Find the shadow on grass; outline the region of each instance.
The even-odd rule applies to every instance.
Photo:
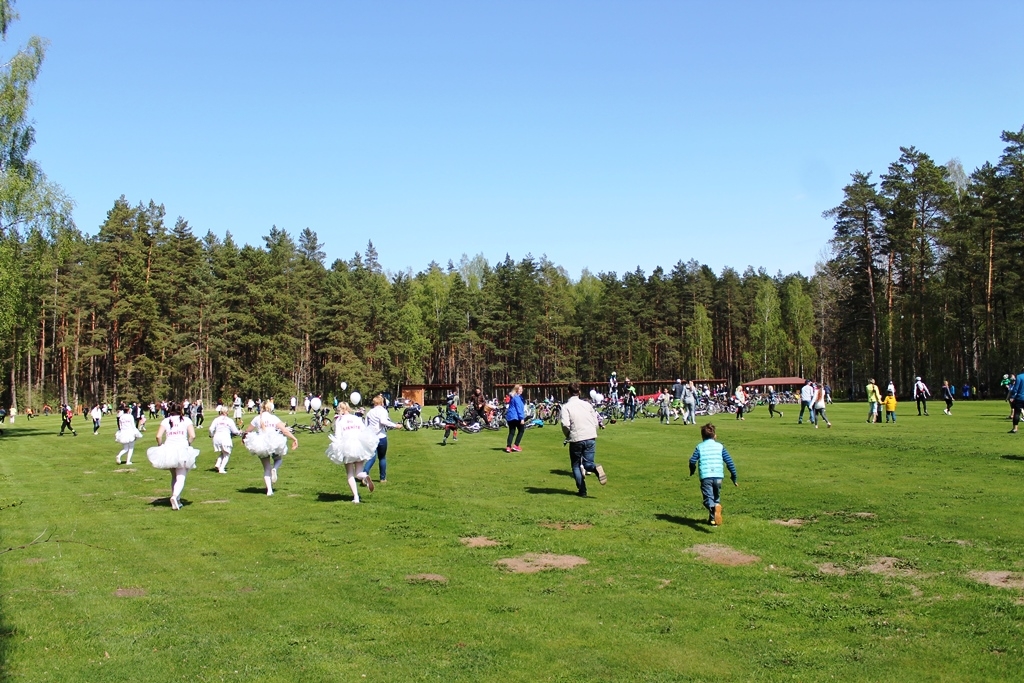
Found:
[[[354,499],[350,494],[346,495],[338,493],[318,492],[316,498],[318,502],[333,502],[350,501]]]
[[[6,424],[0,426],[0,436],[6,439],[30,436],[36,436],[42,434],[53,434],[53,430],[48,430],[32,428],[19,428],[13,429],[8,427]]]
[[[576,490],[570,490],[555,488],[532,487],[524,487],[524,492],[531,494],[562,495],[578,496]]]
[[[711,533],[709,526],[706,522],[699,520],[692,519],[664,513],[659,513],[654,516],[660,520],[665,521],[684,526],[687,526],[696,531],[707,534]]]
[[[569,470],[559,469],[550,469],[550,473],[555,475],[570,476],[570,477],[574,476],[573,472]]]
[[[261,487],[249,486],[251,487],[241,488],[236,490],[240,493],[251,494],[255,494],[266,495],[267,491],[266,488]]]
[[[163,507],[170,508],[170,497],[162,497],[152,501],[149,505],[153,507]],[[191,506],[192,502],[186,499],[181,499],[181,507]]]
[[[999,456],[1003,459],[1020,461],[1024,461],[1024,456],[1018,455],[1013,455],[1007,454],[1009,455],[1005,455]]]

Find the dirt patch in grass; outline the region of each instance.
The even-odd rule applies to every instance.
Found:
[[[969,547],[973,546],[973,543],[969,541],[960,539],[945,539],[943,542],[951,544],[955,544],[962,547]]]
[[[657,586],[657,589],[663,589],[667,587],[667,586],[671,584],[671,580],[663,579],[660,580],[660,585]]]
[[[219,504],[231,502],[227,499],[215,499],[213,500],[209,500],[201,501],[201,503],[206,504]]]
[[[466,537],[460,538],[460,542],[467,547],[473,548],[498,546],[499,542],[484,536],[476,536],[474,537]]]
[[[431,583],[429,582],[446,584],[449,580],[442,575],[430,573],[420,573],[405,576],[406,580],[411,583]]]
[[[760,558],[756,556],[743,553],[727,546],[719,544],[698,544],[684,551],[695,554],[702,559],[723,566],[741,566],[759,562]]]
[[[94,471],[84,471],[81,473],[86,474],[93,474],[96,472]]]
[[[847,570],[832,563],[824,563],[817,566],[819,572],[829,575],[844,576],[848,573]]]
[[[119,468],[121,469],[116,469],[112,471],[115,473],[132,473],[137,471],[136,469],[132,468]]]
[[[864,519],[872,519],[877,517],[876,513],[866,512],[854,512],[851,516]]]
[[[139,588],[117,588],[113,594],[117,597],[142,597],[146,595],[145,589]]]
[[[502,566],[514,573],[536,573],[542,571],[556,569],[567,570],[588,563],[586,559],[578,556],[564,555],[527,553],[517,558],[506,558],[499,560],[494,564]]]
[[[1024,589],[1024,576],[1018,573],[1006,571],[975,571],[968,574],[971,579],[995,587],[1013,589]]]
[[[875,574],[893,577],[904,577],[916,575],[917,571],[908,566],[906,562],[898,558],[890,557],[878,557],[872,564],[859,568],[863,571]]]
[[[35,557],[37,558],[26,558],[22,563],[30,565],[41,563],[46,561],[42,558]]]
[[[798,528],[803,526],[807,522],[803,519],[795,518],[793,519],[784,520],[780,519],[775,519],[771,520],[771,523],[783,526],[790,527],[794,527]]]
[[[555,522],[543,522],[538,525],[542,527],[561,531],[566,529],[575,530],[583,530],[593,528],[593,524],[587,523]]]

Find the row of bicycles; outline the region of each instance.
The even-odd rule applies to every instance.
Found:
[[[659,418],[662,413],[662,406],[653,397],[630,406],[621,400],[607,399],[595,406],[602,427],[606,424],[629,418]],[[481,414],[472,406],[466,408],[460,416],[459,429],[473,434],[482,430],[500,430],[507,426],[504,405],[490,406]],[[401,421],[406,430],[432,429],[443,430],[446,425],[446,405],[437,405],[436,414],[424,416],[421,405],[413,404],[404,408]],[[561,420],[561,404],[553,400],[537,402],[527,402],[524,407],[526,429],[547,425],[555,425]],[[736,414],[739,404],[734,397],[725,393],[697,397],[695,416],[699,417],[727,413]],[[326,407],[312,411],[309,424],[296,421],[289,425],[292,430],[313,433],[329,432],[334,427],[330,408]],[[669,408],[669,419],[678,419],[685,416],[685,408],[681,401],[673,400]],[[750,413],[759,405],[767,404],[767,396],[761,395],[750,398],[743,406],[745,413]],[[790,392],[777,394],[778,403],[798,403],[800,398]]]

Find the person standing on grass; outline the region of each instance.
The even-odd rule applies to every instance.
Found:
[[[689,461],[690,477],[699,469],[700,486],[705,508],[709,511],[708,524],[719,527],[722,523],[722,508],[720,498],[720,493],[724,475],[724,470],[727,466],[734,486],[738,486],[736,468],[729,454],[723,445],[717,442],[715,426],[709,422],[701,427],[702,442],[698,444]]]
[[[115,435],[115,441],[123,446],[116,457],[116,463],[120,465],[122,456],[127,455],[126,461],[125,465],[132,465],[132,459],[134,452],[135,442],[142,439],[142,434],[138,429],[130,410],[123,402],[118,407],[117,417],[118,429]]]
[[[663,388],[660,392],[658,397],[659,407],[659,419],[661,424],[669,425],[671,422],[671,406],[672,396],[667,388]]]
[[[102,410],[99,404],[95,404],[90,412],[90,416],[93,422],[93,434],[97,435],[100,427],[101,421],[103,415]]]
[[[62,422],[59,436],[63,436],[66,429],[71,431],[72,435],[77,437],[77,433],[72,425],[73,411],[70,405],[65,404],[61,406],[61,412]]]
[[[878,386],[873,378],[868,381],[866,388],[869,405],[869,412],[867,422],[870,423],[877,421],[879,407],[882,400]]]
[[[773,386],[769,385],[767,388],[768,396],[768,406],[770,419],[773,418],[776,412],[782,419],[784,416],[784,412],[777,410],[777,408],[779,401],[778,396]]]
[[[617,374],[614,370],[610,376],[608,383],[608,396],[612,402],[618,401],[618,385]]]
[[[951,415],[952,408],[955,398],[955,387],[951,386],[947,380],[944,380],[941,392],[942,397],[945,402],[946,406],[943,412],[947,415]]]
[[[921,416],[923,407],[923,412],[924,416],[928,416],[927,405],[927,399],[930,398],[930,392],[925,384],[919,376],[915,378],[915,382],[913,390],[913,397],[917,404],[918,415]]]
[[[894,425],[896,422],[896,417],[897,400],[893,392],[888,392],[885,398],[883,399],[882,404],[885,411],[885,422],[887,423],[891,420]]]
[[[377,440],[374,446],[374,451],[363,469],[367,477],[362,481],[369,482],[371,469],[375,461],[379,461],[379,480],[382,484],[387,482],[387,470],[386,457],[388,446],[387,429],[403,429],[402,425],[391,421],[388,411],[384,406],[384,397],[379,393],[372,399],[373,407],[367,414],[365,418],[366,425]]]
[[[813,405],[815,420],[814,426],[817,430],[821,421],[824,421],[829,429],[832,425],[827,418],[826,411],[826,402],[825,393],[823,387],[814,383],[815,393]]]
[[[155,469],[165,469],[171,471],[171,488],[170,505],[173,510],[179,510],[181,506],[180,496],[183,491],[188,470],[195,468],[195,461],[200,451],[191,445],[195,438],[195,431],[191,420],[184,416],[184,410],[172,402],[168,409],[169,415],[161,423],[156,436],[158,446],[147,449],[147,457]]]
[[[218,473],[225,474],[227,465],[233,448],[232,436],[236,436],[241,433],[234,421],[227,416],[228,408],[222,404],[217,406],[218,416],[213,419],[208,429],[212,438],[214,450],[218,457],[215,465]]]
[[[624,386],[624,400],[625,404],[624,419],[635,420],[637,409],[637,393],[636,388],[627,376]]]
[[[686,384],[683,389],[683,393],[682,398],[684,407],[686,414],[684,417],[684,424],[695,424],[695,418],[697,399],[697,390],[691,379]]]
[[[386,434],[378,440],[377,430],[367,425],[352,413],[350,405],[346,402],[340,402],[335,420],[334,434],[330,435],[331,444],[327,448],[326,454],[332,462],[345,466],[349,487],[353,494],[353,504],[361,503],[357,482],[367,486],[369,493],[374,491],[374,484],[368,472],[373,463],[371,457],[376,459],[380,441],[383,440],[386,454]],[[385,482],[386,465],[384,456],[380,454],[381,483]],[[369,412],[368,417],[378,408],[387,412],[380,404],[384,401],[379,396],[374,398],[374,408]]]
[[[598,423],[598,415],[591,404],[579,398],[580,387],[578,382],[574,381],[569,384],[570,399],[562,406],[560,422],[562,430],[569,447],[571,469],[578,489],[577,496],[587,497],[585,472],[596,473],[601,485],[606,485],[607,477],[602,465],[594,463]]]
[[[734,394],[734,399],[736,403],[736,420],[745,420],[744,415],[747,399],[746,393],[741,385],[737,385]]]
[[[451,394],[447,396],[446,405],[446,409],[444,419],[445,429],[441,445],[446,447],[449,436],[452,436],[453,442],[458,442],[458,429],[462,421],[459,413],[458,398],[457,394]]]
[[[1010,403],[1012,411],[1011,416],[1013,423],[1010,433],[1016,434],[1018,430],[1018,426],[1022,410],[1024,410],[1024,371],[1014,376],[1014,382],[1010,387],[1008,394],[1008,399]]]
[[[798,417],[798,424],[802,424],[805,409],[809,414],[809,420],[813,425],[815,421],[813,406],[814,390],[812,382],[808,379],[800,390],[800,400],[801,404],[800,413]]]
[[[273,486],[278,480],[278,471],[288,450],[287,438],[292,440],[292,450],[298,449],[298,442],[291,430],[272,412],[273,404],[268,400],[262,406],[263,410],[251,422],[243,439],[247,449],[255,456],[260,459],[264,469],[264,479],[268,496],[274,495]]]
[[[297,406],[297,397],[293,395],[290,399],[289,414],[295,415]]]
[[[525,408],[522,396],[523,388],[522,384],[516,384],[509,396],[506,417],[508,428],[507,442],[505,451],[508,453],[521,451],[520,444],[525,428],[524,422],[525,418]]]

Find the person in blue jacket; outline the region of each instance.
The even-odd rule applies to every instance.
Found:
[[[524,422],[525,418],[525,411],[522,396],[523,388],[522,384],[516,384],[509,396],[509,400],[506,412],[506,420],[508,427],[508,433],[506,451],[508,453],[521,451],[520,444],[525,428]]]
[[[1014,383],[1010,386],[1008,397],[1012,410],[1012,421],[1013,425],[1010,433],[1017,433],[1022,410],[1024,410],[1024,371],[1017,374]]]
[[[708,423],[701,427],[702,442],[698,444],[689,462],[690,476],[699,468],[700,485],[705,507],[709,510],[709,525],[720,526],[722,522],[722,507],[720,501],[720,493],[725,467],[729,469],[734,486],[738,486],[736,468],[729,454],[721,443],[716,441],[716,431],[713,424]]]

